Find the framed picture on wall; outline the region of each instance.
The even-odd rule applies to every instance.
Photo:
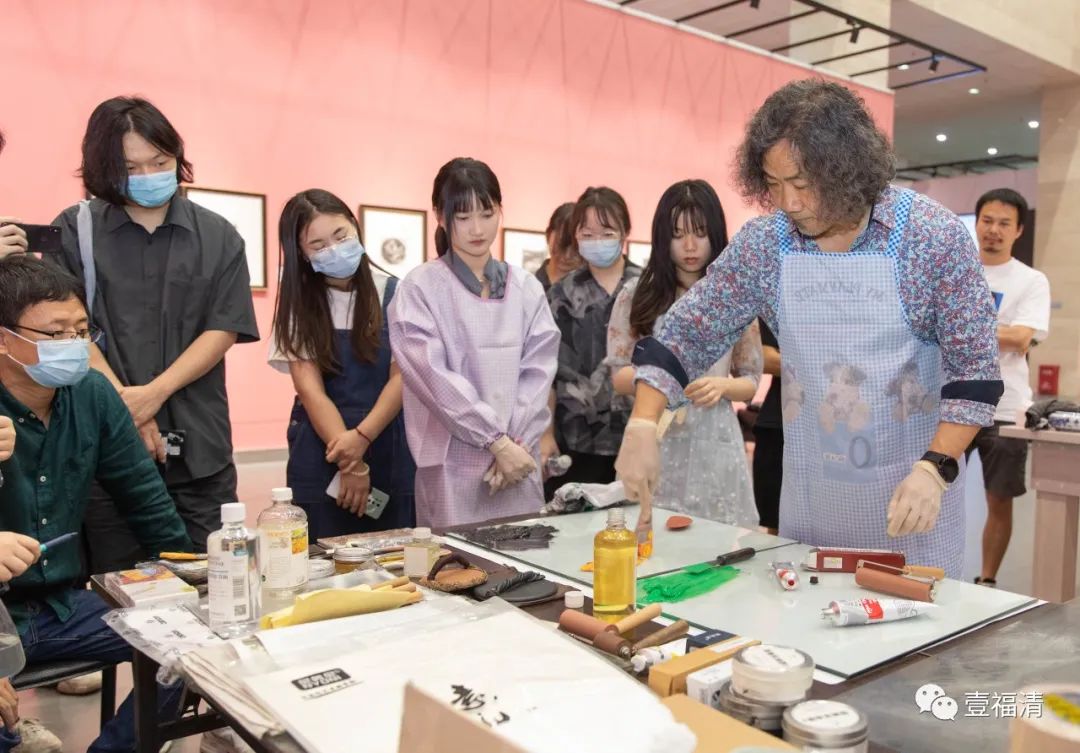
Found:
[[[535,275],[540,269],[548,254],[546,238],[543,232],[508,228],[502,228],[502,259],[508,263],[522,267],[528,272]]]
[[[222,216],[235,227],[244,241],[250,278],[251,289],[263,290],[267,289],[266,235],[266,196],[262,194],[203,188],[191,186],[185,190],[185,196],[191,201]]]
[[[630,241],[628,244],[628,256],[630,261],[639,266],[644,267],[648,262],[651,252],[651,244],[646,242],[636,241]]]
[[[395,276],[401,278],[426,260],[426,225],[427,215],[425,211],[368,205],[360,205],[359,215],[364,246],[372,261],[380,267]]]

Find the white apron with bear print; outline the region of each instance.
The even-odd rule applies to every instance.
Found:
[[[778,339],[783,360],[784,473],[780,509],[780,535],[811,545],[904,550],[908,563],[943,567],[949,577],[960,577],[964,542],[963,475],[945,492],[938,521],[930,532],[893,539],[887,536],[887,509],[894,490],[928,448],[938,423],[938,399],[944,378],[938,344],[919,340],[911,331],[898,293],[896,252],[902,242],[913,195],[905,190],[897,200],[896,219],[885,249],[860,247],[847,253],[797,252],[792,245],[793,227],[781,211],[776,214],[778,234],[782,240]]]

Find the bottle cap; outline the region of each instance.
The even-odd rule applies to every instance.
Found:
[[[432,537],[431,530],[429,527],[415,527],[413,530],[413,534],[414,538],[423,539],[427,539]]]
[[[281,501],[290,502],[293,500],[293,494],[291,488],[285,487],[271,489],[271,502],[277,502]]]
[[[616,526],[614,525],[623,526],[625,523],[625,514],[623,508],[620,507],[608,508],[607,523],[608,526]]]
[[[564,604],[567,609],[581,609],[584,605],[584,593],[580,591],[567,591],[564,596]]]
[[[220,508],[221,523],[243,523],[246,516],[246,509],[244,503],[237,502],[235,503],[228,503],[222,504]]]

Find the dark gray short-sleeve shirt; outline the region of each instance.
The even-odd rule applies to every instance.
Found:
[[[125,210],[98,199],[90,201],[97,286],[92,321],[106,332],[100,344],[111,367],[125,385],[143,385],[153,380],[178,358],[203,331],[219,330],[237,333],[239,344],[259,340],[243,240],[226,219],[177,195],[172,201],[163,224],[151,233],[132,221]],[[170,459],[167,474],[169,482],[203,478],[222,470],[232,458],[232,442],[225,382],[224,359],[202,377],[172,395],[156,418],[160,428],[186,431],[184,459]],[[78,244],[77,205],[66,209],[53,223],[62,230],[63,254],[52,257],[79,278],[85,277]]]

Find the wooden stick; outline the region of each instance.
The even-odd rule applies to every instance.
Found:
[[[679,620],[647,636],[633,645],[633,650],[636,652],[644,648],[657,646],[682,637],[687,634],[689,627],[688,623],[684,620]]]
[[[620,633],[626,633],[641,625],[654,619],[661,614],[661,604],[652,604],[645,608],[623,618],[614,624],[615,630]]]

